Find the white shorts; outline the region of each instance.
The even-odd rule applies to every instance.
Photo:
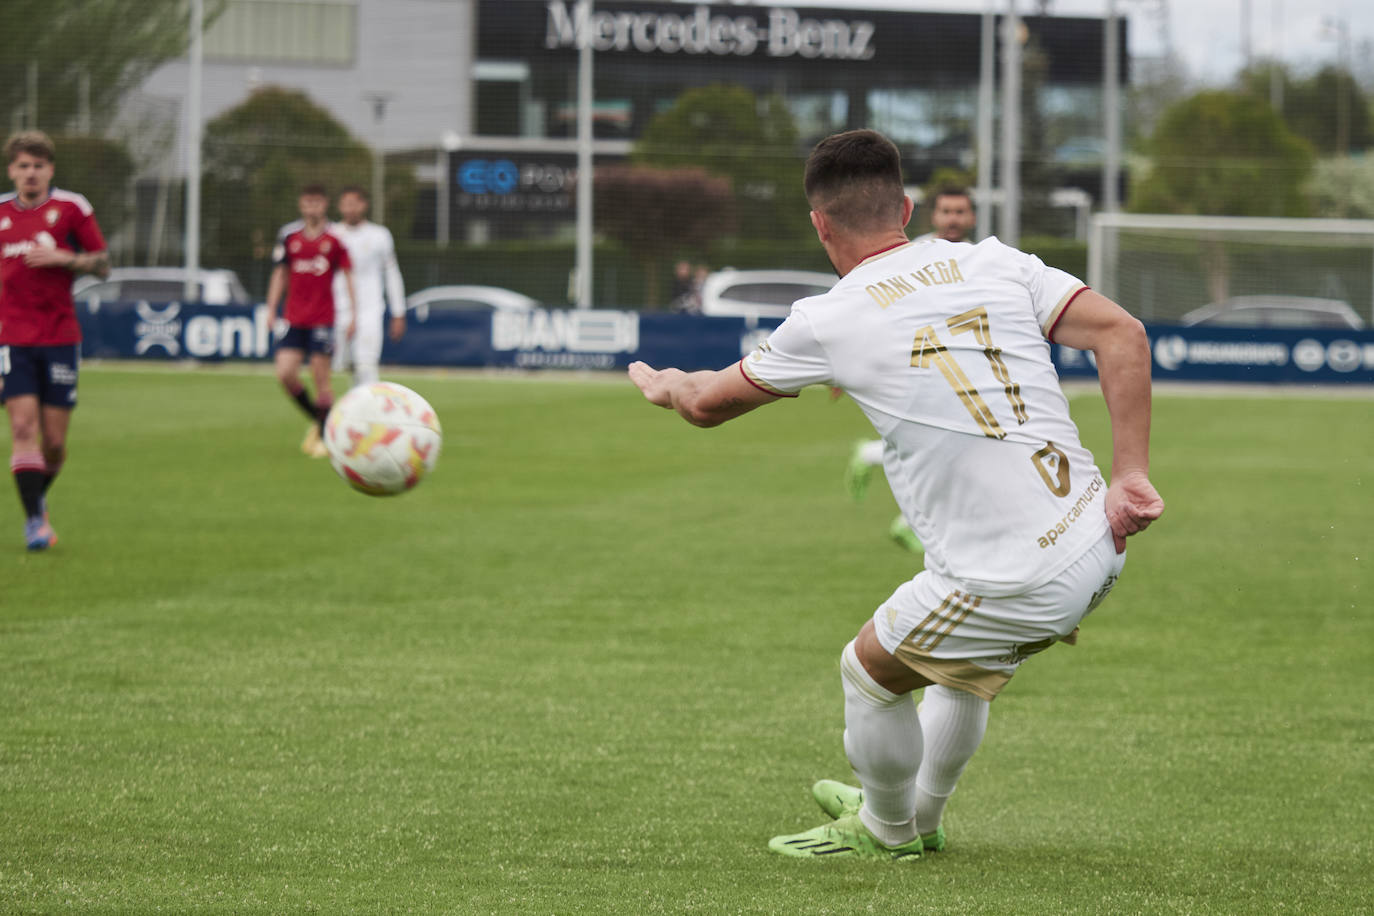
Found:
[[[1106,597],[1122,571],[1126,554],[1116,554],[1110,531],[1075,562],[1049,582],[1022,594],[999,597],[974,596],[961,582],[925,570],[899,587],[872,617],[877,637],[884,649],[929,680],[992,700],[1024,660],[1058,642],[1076,643],[1078,623]]]
[[[352,339],[348,339],[346,323],[335,327],[336,343],[333,369],[340,372],[361,367],[375,369],[379,362],[383,344],[383,335],[380,325],[376,323],[369,323],[365,326],[360,322]]]

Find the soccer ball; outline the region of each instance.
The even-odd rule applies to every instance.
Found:
[[[334,470],[356,490],[374,496],[395,495],[415,487],[437,463],[443,434],[435,411],[421,396],[404,386],[387,382],[379,382],[354,388],[333,406],[326,423],[324,441]]]

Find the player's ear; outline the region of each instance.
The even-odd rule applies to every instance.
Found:
[[[903,195],[903,203],[902,220],[901,224],[903,227],[907,226],[914,212],[914,203],[909,195]]]
[[[819,240],[823,243],[828,242],[830,237],[830,229],[828,222],[823,212],[816,210],[810,210],[810,220],[817,233]]]

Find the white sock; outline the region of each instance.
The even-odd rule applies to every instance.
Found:
[[[921,726],[911,695],[896,695],[877,683],[861,665],[851,640],[841,656],[841,671],[845,702],[844,749],[863,790],[863,804],[859,814],[865,826],[886,846],[898,846],[915,838],[916,775],[922,756]]]
[[[932,833],[939,827],[944,808],[968,762],[979,746],[986,731],[990,702],[969,692],[938,685],[932,685],[925,688],[919,715],[921,729],[925,738],[925,751],[916,779],[916,827],[923,836]]]
[[[882,466],[883,462],[883,454],[884,450],[883,441],[879,439],[864,442],[860,449],[860,457],[863,462],[871,466]]]

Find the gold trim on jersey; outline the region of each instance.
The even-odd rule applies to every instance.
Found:
[[[1042,326],[1042,333],[1048,338],[1054,327],[1071,301],[1080,293],[1089,288],[1086,284],[1080,284],[1067,292],[1059,301],[1052,310]]]
[[[742,373],[749,382],[764,391],[777,396],[794,398],[799,396],[799,392],[789,392],[779,389],[758,377],[748,366],[748,358],[740,360],[738,364]]]

